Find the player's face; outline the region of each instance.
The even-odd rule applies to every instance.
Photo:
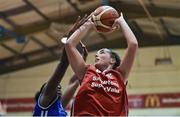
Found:
[[[110,50],[106,48],[102,48],[104,49],[101,49],[96,53],[95,58],[95,66],[99,69],[101,69],[101,67],[105,67],[106,68],[110,65],[111,61],[111,59]]]

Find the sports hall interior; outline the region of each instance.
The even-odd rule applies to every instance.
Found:
[[[54,71],[61,57],[63,45],[60,43],[60,39],[65,35],[76,20],[77,16],[83,16],[92,12],[98,7],[102,5],[108,5],[114,7],[119,13],[123,12],[125,18],[137,38],[139,45],[138,51],[128,82],[127,89],[129,100],[130,116],[164,116],[180,116],[180,33],[180,0],[0,0],[0,93],[1,109],[5,115],[32,115],[34,104],[34,95],[40,88],[42,84],[48,80]],[[117,52],[122,58],[126,47],[126,42],[120,30],[108,34],[102,33],[98,33],[91,29],[90,32],[84,37],[82,42],[85,44],[89,52],[87,59],[87,63],[93,63],[95,52],[99,49],[104,47],[111,48]],[[72,69],[69,67],[61,83],[62,91],[66,88],[73,73]],[[71,111],[68,107],[66,111]]]

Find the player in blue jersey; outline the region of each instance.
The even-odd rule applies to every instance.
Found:
[[[62,97],[61,95],[60,85],[59,85],[66,71],[69,64],[65,50],[63,49],[62,57],[61,58],[60,62],[57,67],[54,73],[47,83],[44,84],[41,88],[39,92],[37,92],[35,97],[36,103],[33,114],[33,116],[66,116],[67,114],[64,109],[63,107],[64,106],[65,107],[68,103],[69,101],[72,97],[78,85],[77,81],[73,81],[72,83],[72,79],[78,79],[73,77],[76,77],[74,76],[73,76],[70,82],[69,86],[63,96]],[[67,36],[68,37],[80,26],[81,26],[86,19],[87,17],[85,16],[81,21],[79,17],[78,19],[73,27],[69,32]],[[83,55],[84,59],[87,57],[87,51],[85,47],[82,43],[80,43],[78,48],[82,53],[82,57]],[[62,99],[63,103],[61,101],[61,97],[63,98]],[[63,105],[62,107],[62,103]]]

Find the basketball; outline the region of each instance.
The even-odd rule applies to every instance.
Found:
[[[118,12],[112,7],[110,6],[100,6],[102,7],[98,7],[94,12],[91,19],[92,21],[95,25],[97,31],[101,33],[105,33],[110,32],[113,30],[112,27],[116,18],[120,17],[119,16]]]

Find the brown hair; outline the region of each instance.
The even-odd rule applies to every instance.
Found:
[[[112,51],[112,49],[107,49],[110,50],[111,57],[115,59],[116,62],[115,63],[113,66],[113,70],[114,69],[120,65],[121,61],[120,57],[119,56],[116,52]]]

